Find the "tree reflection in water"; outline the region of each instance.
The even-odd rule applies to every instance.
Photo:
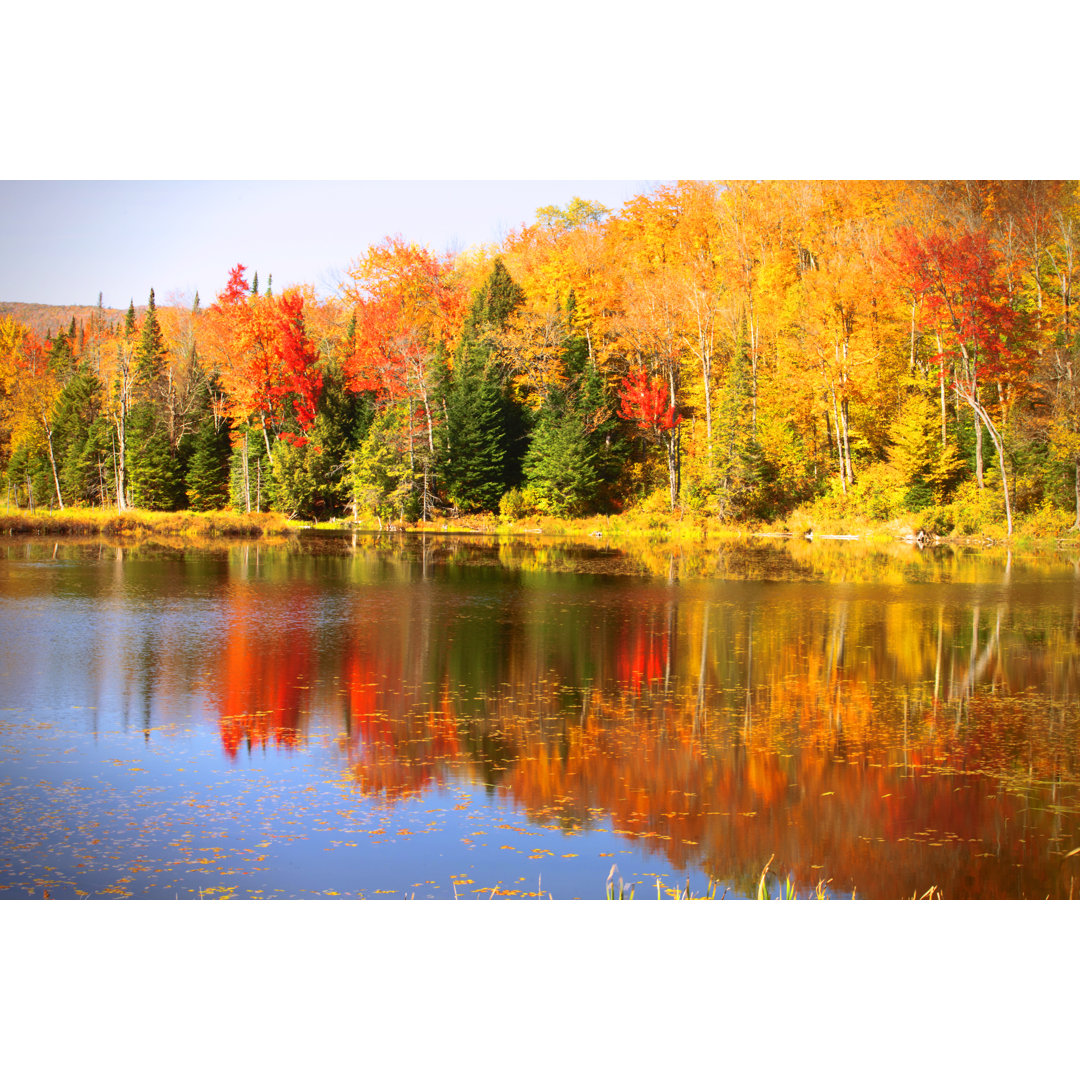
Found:
[[[1049,557],[1022,563],[1007,555],[905,551],[895,560],[844,546],[760,544],[713,549],[619,551],[503,541],[369,538],[324,554],[317,589],[302,587],[295,565],[278,567],[288,585],[289,633],[237,606],[219,656],[224,746],[296,739],[312,709],[339,716],[347,775],[360,794],[400,800],[446,782],[469,778],[497,789],[539,822],[575,831],[601,821],[682,871],[693,867],[751,889],[766,859],[805,889],[828,877],[836,890],[877,897],[907,897],[934,884],[950,898],[1079,895],[1068,850],[1077,847],[1078,590],[1075,564]],[[327,594],[336,586],[345,596],[336,623],[326,617]]]

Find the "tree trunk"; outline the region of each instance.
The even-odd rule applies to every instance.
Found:
[[[915,366],[915,350],[916,332],[915,325],[916,301],[913,299],[911,310],[910,339],[909,374],[914,376]]]
[[[121,410],[116,422],[116,432],[118,445],[115,449],[116,459],[115,459],[117,491],[117,508],[119,513],[123,513],[128,509],[126,497],[126,438],[125,409],[121,404]]]
[[[946,400],[945,381],[943,377],[939,380],[940,390],[941,426],[941,439],[942,453],[946,448],[947,443],[946,408]]]
[[[264,437],[265,446],[268,458],[273,472],[275,465],[272,455],[265,415],[264,413],[260,413],[261,424]]]
[[[848,403],[845,398],[841,403],[840,413],[843,426],[843,450],[848,482],[850,484],[854,484],[855,479],[851,460],[849,438]]]
[[[842,483],[842,489],[845,494],[847,493],[847,484],[845,463],[844,456],[844,446],[840,427],[839,412],[836,394],[834,388],[830,386],[830,393],[832,398],[833,410],[833,419],[835,426],[840,476]]]
[[[751,346],[751,375],[752,433],[756,441],[757,435],[758,376],[757,333],[757,328],[752,323],[751,330],[752,341]]]
[[[1013,532],[1009,487],[1004,450],[1003,436],[998,430],[986,409],[975,397],[975,392],[969,392],[961,389],[961,395],[972,408],[975,415],[977,424],[981,420],[997,452],[1001,476],[1007,523],[1007,533],[1010,537]]]
[[[680,486],[680,431],[676,428],[667,434],[665,439],[667,463],[669,475],[669,495],[671,510],[675,510],[678,499]]]
[[[246,512],[250,514],[251,510],[250,489],[249,457],[248,433],[245,429],[244,435],[243,454],[243,475],[244,485],[245,507]]]
[[[1080,531],[1080,460],[1075,462],[1075,489],[1076,511],[1076,519],[1071,529]]]
[[[980,414],[978,405],[973,399],[970,403],[972,408],[975,427],[976,440],[975,445],[976,474],[977,486],[981,491],[984,487],[984,475],[983,442],[982,428],[980,424]]]
[[[47,418],[43,416],[42,419],[47,441],[50,462],[54,479],[55,488],[58,501],[59,509],[63,510],[64,506],[55,459],[51,434],[51,426],[47,423]]]

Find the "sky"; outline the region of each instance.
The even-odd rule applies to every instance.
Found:
[[[55,181],[0,181],[0,300],[65,305],[96,305],[100,291],[105,307],[122,308],[146,303],[151,287],[159,304],[192,300],[197,290],[202,303],[209,304],[225,284],[229,269],[239,262],[258,274],[261,288],[272,274],[275,292],[290,284],[311,284],[325,297],[336,292],[350,263],[388,235],[400,235],[440,253],[499,243],[508,232],[535,220],[538,207],[565,204],[575,197],[597,201],[613,210],[654,184],[644,181],[409,180],[405,181]]]

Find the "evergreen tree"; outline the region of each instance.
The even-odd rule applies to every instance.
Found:
[[[134,335],[136,328],[136,315],[133,300],[132,298],[125,319],[125,326],[124,333],[125,339],[130,340]]]
[[[272,297],[272,273],[268,277],[267,287],[265,294],[266,297]]]
[[[72,377],[75,365],[71,339],[66,332],[61,332],[51,343],[49,351],[49,363],[53,370],[63,383]]]
[[[349,461],[366,437],[375,415],[374,399],[371,393],[354,393],[349,390],[340,364],[331,359],[324,369],[324,381],[315,426],[310,435],[309,466],[317,477],[311,516],[326,517],[341,516],[347,510],[350,498],[350,483],[347,470]]]
[[[96,423],[102,418],[103,400],[103,387],[96,373],[85,363],[79,365],[61,393],[54,408],[53,433],[54,452],[57,460],[61,489],[66,504],[99,502],[103,478],[97,455],[101,451],[102,425]]]
[[[498,368],[493,355],[493,341],[517,307],[524,301],[524,293],[508,273],[500,257],[495,259],[491,273],[474,295],[465,326],[452,377],[446,378],[439,395],[445,402],[446,429],[442,439],[441,475],[449,497],[463,509],[495,509],[503,491],[521,484],[522,462],[528,441],[529,420],[522,405],[514,398],[506,375]],[[473,481],[481,482],[481,490],[469,490]]]
[[[239,512],[265,512],[271,507],[270,484],[272,470],[267,455],[262,431],[260,427],[245,426],[233,430],[231,443],[232,451],[229,462],[229,504]]]
[[[151,289],[146,317],[135,356],[136,360],[136,377],[139,384],[153,392],[164,373],[167,352],[162,331],[156,313],[154,290]]]
[[[552,387],[537,414],[523,465],[523,474],[533,505],[545,512],[561,516],[577,516],[599,507],[605,489],[612,493],[626,455],[624,444],[618,437],[615,402],[589,352],[587,339],[575,332],[576,299],[571,289],[565,309],[568,333],[563,346],[563,364],[567,377],[564,388]]]
[[[484,363],[487,350],[466,344],[461,347],[444,399],[446,424],[440,429],[441,478],[448,496],[457,507],[466,511],[495,510],[505,489],[504,464],[506,435],[504,422],[501,380],[493,365]]]
[[[476,293],[465,322],[465,334],[478,341],[486,331],[502,329],[512,313],[525,299],[524,291],[511,277],[500,257],[496,258],[491,272],[482,287]]]
[[[198,291],[196,291],[192,308],[192,314],[199,314],[200,310],[200,299]]]
[[[258,276],[257,271],[254,272],[250,291],[252,296],[258,296]]]
[[[187,464],[185,479],[187,502],[190,509],[198,511],[222,510],[229,502],[229,464],[231,450],[229,424],[223,419],[216,418],[211,410],[205,414],[199,424],[193,442],[193,450]]]
[[[576,516],[587,512],[595,498],[600,481],[596,466],[597,448],[588,431],[581,411],[570,407],[563,394],[555,392],[541,411],[524,463],[524,475],[535,506],[544,512],[560,516]]]
[[[154,510],[174,510],[177,503],[177,479],[168,440],[160,425],[157,411],[152,403],[143,401],[134,406],[128,416],[126,473],[131,507]]]

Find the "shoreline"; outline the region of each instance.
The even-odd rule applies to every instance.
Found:
[[[577,519],[537,517],[511,522],[494,515],[464,515],[411,523],[399,522],[379,527],[379,523],[344,519],[313,523],[290,519],[279,513],[257,513],[131,510],[123,512],[87,509],[27,511],[22,509],[0,512],[0,535],[139,537],[160,536],[227,539],[281,538],[329,531],[418,534],[600,539],[615,543],[625,540],[701,543],[720,540],[774,540],[835,543],[908,544],[922,549],[941,546],[1018,549],[1023,550],[1080,548],[1080,534],[1071,530],[1061,535],[1037,535],[1018,528],[1011,537],[986,534],[935,536],[904,522],[829,521],[823,529],[793,529],[757,522],[740,527],[705,518],[628,514]]]

